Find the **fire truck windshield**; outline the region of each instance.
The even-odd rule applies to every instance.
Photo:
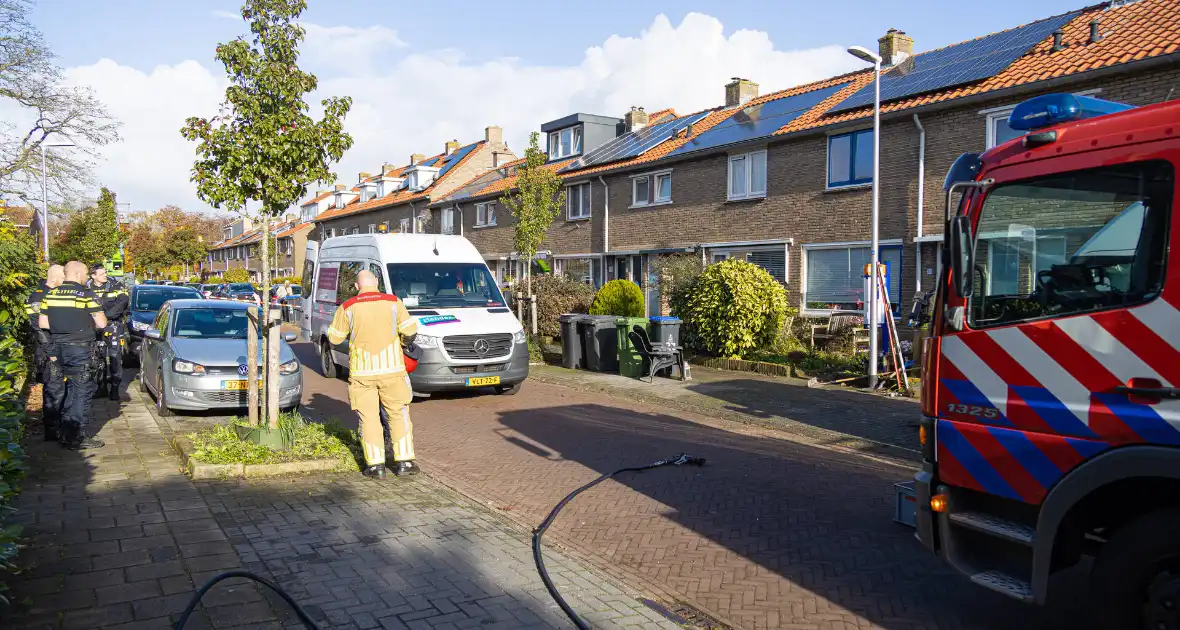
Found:
[[[987,193],[976,225],[974,294],[969,298],[968,325],[979,328],[1131,305],[1153,299],[1162,286],[1165,248],[1174,178],[1172,166],[1163,160],[1111,166],[998,184]]]

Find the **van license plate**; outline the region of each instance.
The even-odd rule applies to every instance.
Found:
[[[468,387],[476,387],[497,385],[500,384],[500,376],[491,376],[489,377],[481,377],[467,378],[466,383]]]

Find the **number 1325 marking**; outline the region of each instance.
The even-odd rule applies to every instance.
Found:
[[[946,406],[946,411],[950,413],[960,414],[989,419],[999,419],[999,412],[997,408],[951,403]]]

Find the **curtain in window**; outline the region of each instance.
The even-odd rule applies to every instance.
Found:
[[[806,301],[810,308],[825,308],[830,304],[846,309],[862,308],[864,300],[864,266],[870,262],[870,247],[854,247],[830,249],[813,249],[807,251],[807,278]],[[900,302],[901,272],[901,247],[881,248],[880,260],[889,266],[889,297],[895,309]]]

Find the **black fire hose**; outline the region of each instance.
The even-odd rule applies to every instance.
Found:
[[[603,475],[570,493],[558,503],[540,525],[534,530],[532,538],[532,549],[536,567],[547,590],[563,611],[579,630],[590,630],[590,626],[583,621],[564,599],[553,583],[546,569],[542,555],[541,538],[556,518],[559,512],[578,495],[606,480],[624,472],[639,472],[670,465],[687,465],[704,466],[706,459],[699,457],[692,457],[685,454],[679,455],[644,466],[623,468]],[[308,630],[320,630],[314,621],[281,587],[269,580],[251,572],[236,570],[219,574],[208,580],[192,598],[174,626],[174,630],[184,630],[190,616],[203,597],[214,585],[223,580],[238,577],[255,581],[269,588],[282,598],[295,612],[299,619]]]
[[[561,509],[573,500],[576,496],[606,480],[624,472],[640,472],[669,465],[687,465],[703,466],[706,460],[702,457],[692,457],[685,454],[680,454],[670,458],[661,460],[645,466],[624,468],[605,474],[573,491],[558,503],[540,525],[534,530],[532,538],[532,548],[535,565],[548,592],[575,626],[580,630],[590,630],[590,626],[578,616],[561,595],[552,581],[546,569],[542,555],[541,538],[556,518]]]

